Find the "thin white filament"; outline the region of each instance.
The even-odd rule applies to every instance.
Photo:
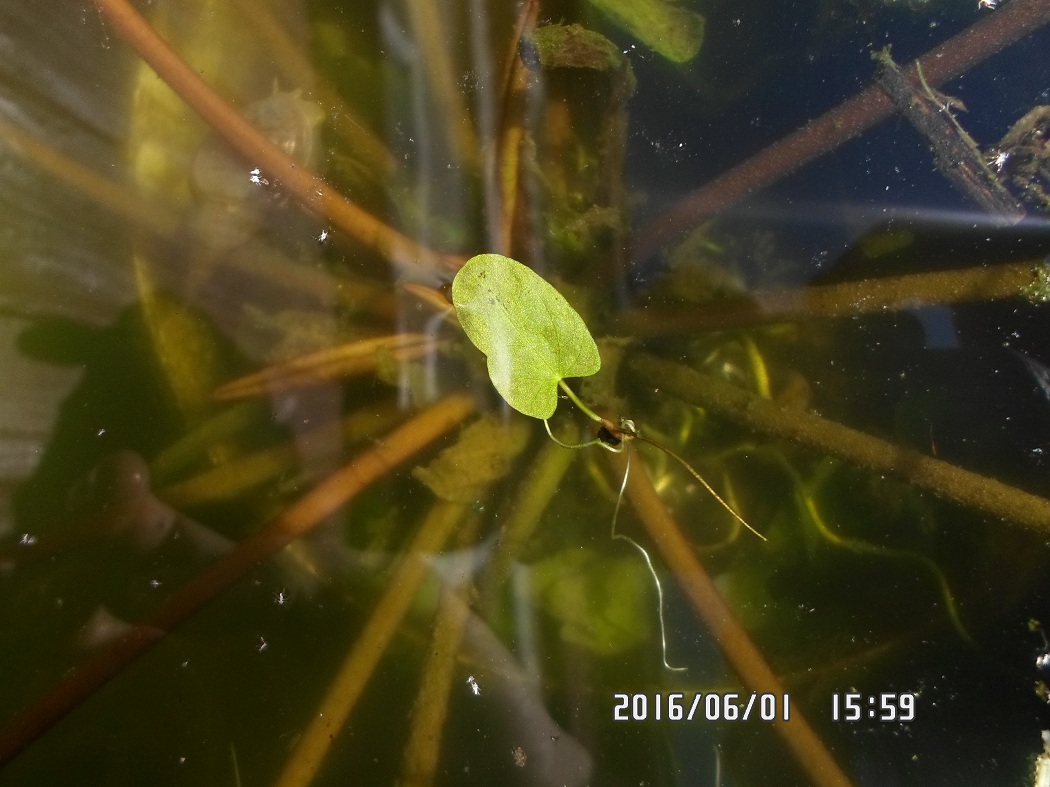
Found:
[[[554,436],[550,428],[548,419],[543,419],[543,422],[548,435],[555,443],[562,447],[570,449],[580,449],[592,446],[593,445],[603,445],[600,440],[597,439],[582,443],[576,444],[569,444],[563,442]]]
[[[626,541],[642,554],[656,587],[658,599],[658,612],[661,640],[662,659],[664,668],[670,671],[677,672],[687,671],[687,667],[674,667],[669,664],[667,657],[667,644],[664,608],[665,606],[662,585],[647,550],[627,535],[616,533],[616,526],[619,513],[625,492],[630,470],[632,452],[627,452],[625,471],[619,492],[612,520],[610,535],[612,539]]]
[[[648,438],[642,436],[636,432],[633,436],[663,452],[677,461],[697,480],[718,503],[742,525],[762,540],[766,542],[767,538],[753,527],[725,501],[703,477],[679,454],[667,447]]]

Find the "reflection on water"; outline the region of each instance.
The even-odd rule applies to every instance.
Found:
[[[140,5],[150,24],[129,27],[125,0],[0,6],[0,134],[4,263],[0,279],[0,498],[2,783],[413,784],[1030,784],[1046,718],[1048,455],[1047,334],[1042,110],[1006,132],[1039,103],[1046,31],[1003,40],[1003,52],[940,90],[964,95],[970,114],[941,106],[976,141],[973,154],[1026,204],[1027,219],[1011,227],[970,207],[932,167],[927,143],[904,124],[885,123],[757,194],[734,190],[776,156],[750,158],[870,82],[869,46],[889,44],[903,63],[981,20],[1014,20],[1037,0],[1012,0],[998,8],[824,0],[785,8],[755,1],[718,9],[668,1],[551,3],[157,1]],[[466,256],[502,251],[536,269],[572,302],[599,341],[603,371],[572,386],[588,404],[680,453],[767,541],[753,537],[670,456],[635,444],[630,479],[597,448],[572,451],[548,442],[541,424],[505,407],[451,313],[444,289]],[[740,718],[753,692],[790,709],[789,724]],[[648,549],[665,592],[663,606],[639,553],[608,536],[619,505],[619,528]],[[589,427],[563,400],[550,429],[589,440]],[[889,719],[890,691],[916,695],[914,722]],[[833,719],[849,691],[859,694],[860,720]],[[1024,179],[999,156],[1008,140]],[[179,54],[169,70],[155,33]],[[771,181],[798,167],[778,158]],[[720,188],[697,189],[735,166]]]

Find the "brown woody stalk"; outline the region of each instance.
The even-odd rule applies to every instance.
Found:
[[[471,170],[477,170],[480,161],[479,144],[465,98],[458,88],[454,65],[450,56],[451,50],[440,6],[432,0],[405,0],[413,35],[421,56],[421,70],[428,86],[427,92],[432,98],[436,115],[435,124],[444,126],[446,137],[460,165],[464,165]]]
[[[310,783],[320,768],[333,742],[356,703],[384,652],[397,631],[429,569],[429,558],[441,550],[466,511],[465,504],[439,501],[430,511],[387,585],[386,591],[376,606],[367,624],[353,645],[317,710],[300,736],[293,752],[283,771],[275,783],[275,787],[302,787]]]
[[[397,169],[397,160],[379,137],[372,132],[356,117],[354,112],[327,80],[317,74],[311,62],[266,5],[255,0],[231,0],[258,35],[265,51],[273,55],[279,68],[294,85],[308,86],[323,106],[327,121],[345,141],[356,158],[377,169],[379,175],[388,175]]]
[[[158,609],[137,624],[122,638],[71,674],[51,691],[0,731],[0,766],[6,763],[140,656],[164,639],[167,634],[237,582],[262,561],[273,556],[295,539],[304,535],[326,517],[344,505],[357,494],[467,417],[473,409],[473,400],[463,395],[453,395],[442,400],[408,421],[325,480],[255,534],[243,541],[234,549],[180,589]]]
[[[626,311],[616,319],[613,331],[637,337],[681,334],[823,318],[849,317],[923,305],[984,301],[1021,296],[1023,290],[1033,282],[1034,271],[1041,263],[1040,259],[1015,263],[872,279],[780,291],[666,310],[638,309]]]
[[[400,787],[430,787],[436,779],[439,764],[443,731],[449,710],[453,675],[460,653],[462,637],[471,613],[468,598],[470,589],[471,553],[467,550],[476,535],[479,517],[470,517],[470,526],[462,528],[456,539],[458,548],[463,550],[456,558],[456,567],[447,578],[435,619],[433,632],[420,686],[413,709],[408,741],[405,747]]]
[[[714,636],[727,662],[750,691],[782,696],[787,692],[722,597],[653,487],[651,480],[642,463],[634,463],[627,481],[627,495],[650,537],[698,614]],[[797,708],[792,708],[790,721],[775,720],[775,728],[801,768],[817,787],[849,787],[851,782]],[[610,455],[611,461],[621,475],[626,471],[626,463],[622,454]]]
[[[110,179],[0,118],[0,143],[9,147],[46,173],[80,192],[130,225],[148,232],[165,242],[172,242],[179,225],[178,217],[168,207],[153,202],[131,185]],[[394,314],[394,302],[388,291],[375,284],[343,278],[337,280],[331,273],[308,266],[293,264],[284,256],[272,250],[261,250],[257,247],[237,247],[231,251],[227,263],[249,276],[265,278],[323,301],[334,299],[345,301],[357,308],[364,306],[374,315],[390,317]]]
[[[1028,527],[1044,538],[1050,533],[1050,501],[911,449],[905,448],[807,412],[787,408],[742,389],[675,363],[647,355],[631,359],[629,367],[640,378],[685,401],[710,410],[757,432],[793,441],[869,469],[899,477],[955,503]]]
[[[387,351],[395,359],[404,361],[420,357],[434,351],[435,345],[426,334],[402,333],[353,341],[316,351],[281,362],[224,384],[214,391],[214,398],[223,401],[264,395],[372,372],[378,365],[381,351]]]
[[[527,70],[519,55],[519,50],[523,37],[536,26],[539,10],[539,0],[526,0],[523,4],[505,54],[500,85],[500,101],[497,121],[492,140],[486,142],[484,151],[486,220],[490,250],[502,254],[512,254],[514,219],[517,212],[521,170],[521,148],[525,135],[523,127],[528,84]]]
[[[0,141],[48,174],[73,187],[106,209],[134,225],[142,227],[162,237],[171,237],[178,225],[177,219],[161,206],[148,202],[145,197],[124,184],[113,181],[20,129],[5,119],[0,118]]]
[[[393,263],[406,266],[443,267],[456,271],[461,264],[458,260],[438,253],[401,234],[350,201],[333,189],[319,176],[307,170],[278,148],[221,97],[161,38],[144,17],[125,0],[94,0],[99,12],[112,26],[116,33],[135,49],[147,64],[235,150],[254,166],[260,168],[267,178],[278,182],[278,187],[290,193],[305,207],[323,218],[358,242],[372,249]]]
[[[448,714],[453,675],[464,630],[470,611],[463,592],[449,589],[443,595],[438,611],[429,650],[429,656],[423,671],[423,680],[414,705],[410,734],[405,749],[400,787],[429,787],[435,782],[439,764],[443,730]]]
[[[704,218],[714,214],[833,150],[888,117],[893,111],[892,100],[873,84],[842,103],[686,196],[670,209],[651,222],[637,236],[636,259],[647,259],[676,235],[696,225]],[[910,64],[905,71],[913,76],[919,63],[928,85],[935,87],[963,73],[1002,49],[1050,22],[1050,0],[1012,0]]]

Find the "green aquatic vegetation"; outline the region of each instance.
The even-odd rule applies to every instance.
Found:
[[[622,418],[617,426],[593,412],[563,381],[567,376],[593,376],[602,366],[597,346],[581,316],[554,287],[525,265],[502,255],[489,253],[474,256],[459,270],[452,284],[452,301],[461,326],[472,343],[486,355],[488,372],[493,385],[513,408],[524,414],[544,420],[550,438],[564,447],[580,448],[596,444],[613,451],[622,451],[625,440],[636,439],[651,444],[677,461],[737,520],[764,540],[679,454],[640,435],[632,420]],[[590,418],[601,425],[596,440],[569,446],[555,438],[546,421],[556,410],[559,387]],[[590,632],[580,628],[579,620],[589,618],[578,615],[580,594],[558,586],[555,598],[574,600],[554,614],[564,618],[563,636],[586,646],[617,639],[610,634],[617,626],[604,625]],[[658,592],[664,667],[678,671],[667,662],[664,628],[662,588],[648,552],[633,539],[616,533],[615,523],[620,504],[618,500],[611,530],[612,538],[625,540],[642,554]],[[638,630],[637,626],[624,626],[625,630]]]
[[[510,472],[517,457],[528,443],[528,431],[522,421],[504,422],[492,415],[487,415],[465,428],[457,442],[445,450],[429,465],[417,467],[412,473],[415,478],[431,489],[438,498],[450,502],[469,504],[475,502],[487,488]]]
[[[687,62],[697,54],[703,42],[705,29],[705,17],[668,0],[591,0],[591,4],[620,27],[627,31],[658,54],[673,62]]]
[[[472,257],[455,276],[452,288],[453,304],[463,330],[474,345],[486,355],[489,376],[497,390],[512,407],[526,415],[547,421],[556,409],[559,388],[592,420],[601,425],[597,437],[593,441],[565,447],[578,448],[596,444],[613,451],[621,450],[625,440],[639,440],[653,446],[678,462],[736,519],[760,538],[764,538],[734,510],[684,458],[665,446],[641,435],[632,420],[621,418],[618,425],[600,416],[588,407],[563,380],[567,377],[586,377],[597,373],[601,366],[601,359],[595,342],[582,318],[555,288],[526,266],[505,256],[491,253]],[[548,435],[561,445],[565,445],[555,438],[547,424]]]
[[[569,25],[546,25],[539,27],[528,35],[527,41],[534,49],[535,55],[545,68],[583,68],[598,71],[621,72],[631,72],[630,62],[617,46],[601,34],[578,25]]]
[[[488,372],[494,387],[513,408],[526,415],[546,421],[556,410],[559,387],[593,420],[602,420],[582,403],[565,383],[564,378],[591,376],[600,369],[601,361],[595,342],[582,318],[555,288],[525,265],[499,254],[481,254],[470,259],[455,276],[452,288],[452,300],[462,328],[473,344],[486,355]]]
[[[574,547],[563,550],[529,565],[529,591],[560,625],[560,635],[565,640],[600,655],[614,655],[638,646],[649,637],[651,629],[650,597],[648,584],[650,579],[646,568],[635,559],[624,557],[608,558],[591,549]]]
[[[1043,303],[1050,302],[1050,264],[1044,262],[1033,269],[1032,281],[1021,289],[1021,294],[1033,303]]]

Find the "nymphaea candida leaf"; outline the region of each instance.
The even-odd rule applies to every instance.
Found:
[[[488,373],[495,388],[513,408],[528,416],[547,420],[556,410],[559,382],[565,378],[589,376],[599,371],[601,362],[597,347],[582,318],[556,289],[527,266],[504,256],[490,253],[472,257],[455,276],[452,287],[452,301],[462,328],[473,344],[486,355]]]

